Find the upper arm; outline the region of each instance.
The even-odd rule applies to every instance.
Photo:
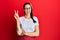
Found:
[[[35,27],[35,31],[38,35],[39,33],[39,25],[36,25]]]
[[[36,26],[37,25],[38,27],[39,23],[38,19],[35,15],[34,18],[35,21],[37,22],[33,24]]]
[[[39,36],[39,25],[38,18],[36,17],[34,18],[36,22],[35,25],[35,31]]]

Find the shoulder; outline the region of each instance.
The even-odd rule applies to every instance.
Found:
[[[37,16],[33,16],[34,19],[37,19]]]
[[[24,17],[25,16],[20,16],[19,19],[23,19]]]
[[[23,18],[25,16],[21,16],[18,18]]]
[[[37,16],[32,16],[34,17],[32,18],[38,22],[38,20]]]

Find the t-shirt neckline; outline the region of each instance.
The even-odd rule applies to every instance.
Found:
[[[25,16],[23,17],[27,20],[31,19],[32,18],[27,18],[29,19],[25,18]]]

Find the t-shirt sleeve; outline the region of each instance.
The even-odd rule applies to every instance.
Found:
[[[38,18],[36,17],[34,17],[34,20],[37,22],[33,24],[38,25],[39,25]]]
[[[19,23],[22,24],[22,19],[21,21],[22,18],[20,16],[19,21]]]

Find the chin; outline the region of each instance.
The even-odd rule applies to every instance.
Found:
[[[26,13],[28,15],[31,13]]]

